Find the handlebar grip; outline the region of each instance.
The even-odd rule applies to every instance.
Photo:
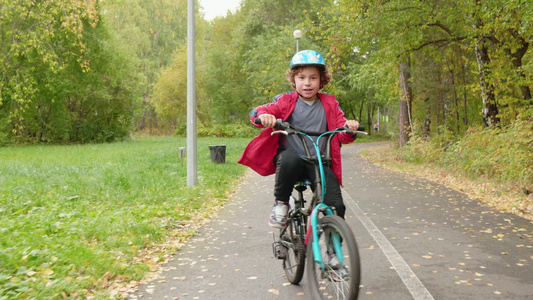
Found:
[[[344,128],[343,126],[344,132],[348,134],[353,134],[351,135],[355,134],[360,133],[362,132],[366,134],[364,131],[365,131],[365,127],[364,125],[360,125],[357,130],[354,131],[345,126]]]
[[[282,124],[283,124],[283,120],[281,119],[277,119],[277,123],[275,127],[273,128],[278,129],[282,129],[284,128]],[[262,125],[262,120],[259,118],[255,118],[254,120],[254,124],[261,125]]]
[[[356,132],[350,129],[346,129],[344,130],[346,134],[351,134],[352,135],[356,133]]]

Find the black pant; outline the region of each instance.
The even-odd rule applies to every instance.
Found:
[[[275,157],[276,165],[276,173],[274,195],[277,200],[288,202],[294,186],[296,182],[308,179],[309,181],[314,182],[316,176],[314,164],[306,161],[293,151],[289,150],[283,150]],[[324,202],[326,205],[335,207],[338,216],[344,218],[346,208],[345,208],[339,183],[333,171],[328,167],[324,167],[324,172],[326,180],[326,193],[324,198]]]

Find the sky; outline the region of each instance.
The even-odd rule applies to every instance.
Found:
[[[228,10],[235,12],[235,11],[239,5],[241,0],[200,0],[200,4],[203,8],[206,20],[210,21],[216,17],[221,16],[225,16]]]

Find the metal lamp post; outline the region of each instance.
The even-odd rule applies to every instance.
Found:
[[[299,40],[302,36],[302,31],[300,30],[295,30],[293,33],[293,35],[296,40],[296,52],[299,52]]]
[[[187,35],[187,186],[197,186],[197,154],[196,107],[196,77],[195,54],[195,0],[188,0]]]

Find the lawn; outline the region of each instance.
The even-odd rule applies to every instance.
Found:
[[[140,138],[129,141],[109,144],[56,146],[19,146],[0,148],[0,299],[15,299],[110,298],[106,288],[110,281],[128,281],[142,279],[151,265],[138,257],[142,251],[169,238],[177,229],[188,224],[183,235],[191,234],[195,223],[205,217],[215,208],[224,203],[246,168],[236,163],[249,139],[202,138],[198,140],[198,186],[187,187],[187,161],[179,159],[179,148],[186,145],[185,138]],[[211,163],[209,145],[226,144],[226,164]]]

